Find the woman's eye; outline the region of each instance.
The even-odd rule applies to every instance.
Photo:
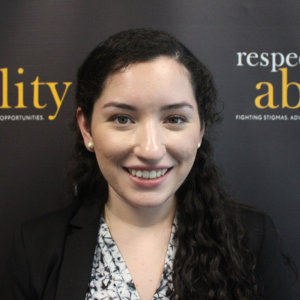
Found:
[[[113,118],[116,123],[119,124],[124,125],[132,123],[132,120],[128,117],[124,115],[120,115],[116,116]]]
[[[186,120],[184,117],[180,116],[171,116],[167,119],[167,123],[174,124],[181,124],[187,121]]]

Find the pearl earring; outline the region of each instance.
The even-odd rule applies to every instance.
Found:
[[[94,144],[91,140],[90,143],[89,141],[87,146],[90,151],[93,151],[94,149]]]
[[[201,144],[202,143],[198,143],[197,146],[198,150],[200,148]]]

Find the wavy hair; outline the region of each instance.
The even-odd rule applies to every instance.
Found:
[[[88,124],[90,125],[94,104],[101,94],[108,76],[129,65],[136,63],[150,61],[160,56],[168,56],[185,66],[189,73],[197,104],[201,122],[206,129],[201,148],[198,150],[194,164],[187,178],[176,193],[178,224],[177,234],[178,244],[173,267],[173,280],[174,290],[169,299],[198,299],[199,293],[204,291],[207,299],[260,299],[255,273],[255,261],[250,252],[243,245],[244,231],[238,213],[238,207],[230,199],[222,187],[218,171],[213,160],[212,148],[209,139],[211,128],[221,119],[218,110],[216,92],[212,78],[207,68],[181,43],[165,32],[148,29],[135,29],[117,33],[98,45],[90,54],[79,69],[77,78],[76,101],[77,107],[81,107]],[[76,139],[74,161],[74,170],[72,174],[72,183],[76,188],[76,198],[82,200],[88,196],[100,190],[102,196],[108,193],[107,184],[100,171],[94,154],[86,150],[78,127],[74,121],[74,128],[76,132]],[[108,197],[102,197],[102,210]]]

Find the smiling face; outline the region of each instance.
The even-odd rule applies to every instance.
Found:
[[[106,81],[102,94],[95,103],[90,126],[87,125],[80,107],[77,114],[78,122],[86,147],[91,140],[94,144],[94,150],[100,169],[108,184],[109,190],[109,202],[117,202],[134,207],[166,207],[175,203],[175,193],[187,176],[194,162],[197,150],[197,145],[201,142],[204,130],[201,126],[196,101],[186,68],[173,59],[166,57],[159,57],[154,60],[147,62],[132,64],[125,69],[111,75]]]

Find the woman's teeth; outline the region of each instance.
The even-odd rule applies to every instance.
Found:
[[[168,169],[148,170],[144,170],[128,169],[129,173],[134,176],[137,177],[145,179],[153,179],[158,178],[162,176],[166,173]]]

